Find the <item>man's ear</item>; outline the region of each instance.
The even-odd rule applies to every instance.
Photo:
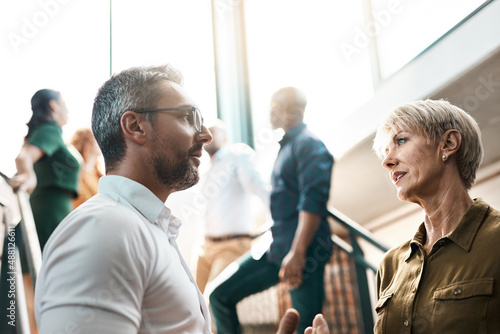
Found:
[[[454,129],[450,129],[445,132],[442,136],[442,145],[443,155],[448,157],[458,151],[461,145],[462,138],[460,133],[458,130]]]
[[[125,137],[139,144],[145,144],[146,140],[145,132],[143,126],[143,119],[140,115],[133,111],[127,110],[122,116],[120,121],[121,127]]]

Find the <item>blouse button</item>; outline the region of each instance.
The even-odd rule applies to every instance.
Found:
[[[409,321],[408,320],[404,320],[404,326],[408,327],[409,323]]]
[[[462,292],[461,288],[456,288],[453,290],[453,294],[457,296],[461,294]]]

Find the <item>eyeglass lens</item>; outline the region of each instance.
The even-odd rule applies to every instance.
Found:
[[[200,110],[197,108],[193,108],[194,124],[195,129],[199,132],[203,131],[202,130],[202,127],[203,121]]]

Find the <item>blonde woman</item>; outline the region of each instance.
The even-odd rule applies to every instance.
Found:
[[[417,204],[423,209],[424,216],[423,221],[412,239],[390,250],[381,262],[377,277],[378,302],[376,306],[377,318],[375,333],[500,333],[500,263],[498,256],[500,249],[500,213],[480,198],[472,199],[468,192],[474,182],[483,154],[479,128],[475,120],[461,109],[445,101],[424,100],[400,105],[393,110],[377,133],[373,147],[381,158],[383,167],[387,169],[394,185],[399,199]]]

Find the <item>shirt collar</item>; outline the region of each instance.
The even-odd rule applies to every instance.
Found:
[[[283,137],[279,142],[281,146],[283,146],[292,139],[297,136],[307,127],[305,123],[302,122],[288,131],[287,131]]]
[[[416,233],[412,239],[411,239],[409,247],[410,247],[404,260],[405,262],[409,260],[412,255],[419,249],[419,247],[423,246],[425,238],[426,238],[426,232],[424,223],[421,223]]]
[[[146,218],[150,223],[154,224],[158,223],[165,231],[170,236],[177,237],[181,221],[172,215],[170,209],[166,207],[162,201],[147,188],[143,185],[126,177],[114,175],[100,177],[99,183],[98,192],[107,196],[128,207],[133,208]]]
[[[481,198],[477,198],[469,208],[456,228],[445,237],[452,241],[464,250],[464,251],[469,252],[482,222],[490,206]],[[404,261],[406,261],[414,254],[418,247],[423,245],[426,237],[426,231],[423,222],[419,227],[419,229],[410,242],[410,247]]]
[[[463,251],[469,252],[482,222],[489,209],[489,205],[480,198],[477,198],[469,208],[459,224],[448,236],[448,238],[459,246],[465,250]]]

